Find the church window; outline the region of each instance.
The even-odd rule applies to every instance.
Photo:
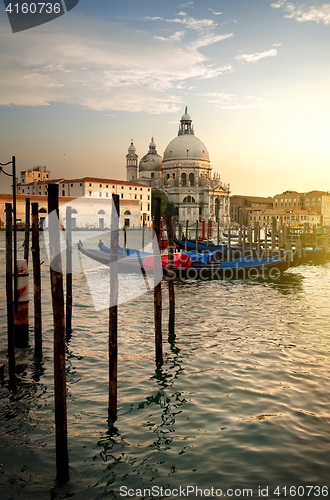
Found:
[[[169,179],[170,175],[171,174],[167,174],[167,179]]]
[[[181,182],[182,186],[186,186],[187,182],[186,173],[182,173],[181,176]]]
[[[191,173],[189,175],[189,180],[190,186],[194,186],[194,175],[195,174]]]
[[[62,196],[65,196],[65,190],[62,190]]]
[[[98,214],[101,215],[105,215],[105,211],[102,209],[98,211]]]

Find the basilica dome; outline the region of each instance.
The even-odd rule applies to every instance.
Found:
[[[196,137],[195,137],[191,119],[186,110],[185,114],[181,118],[178,136],[169,143],[165,150],[163,157],[163,161],[181,159],[192,159],[209,161],[209,155],[207,149],[202,141]]]
[[[149,146],[149,150],[147,154],[141,158],[139,165],[139,172],[147,171],[160,172],[161,172],[162,166],[162,158],[161,156],[157,154],[156,146],[154,140],[152,136],[151,142]]]

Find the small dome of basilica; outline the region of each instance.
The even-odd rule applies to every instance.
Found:
[[[158,154],[156,149],[156,145],[154,141],[154,138],[152,136],[151,142],[149,146],[149,150],[147,154],[141,158],[139,165],[139,172],[148,171],[155,171],[161,172],[162,168],[162,157]]]

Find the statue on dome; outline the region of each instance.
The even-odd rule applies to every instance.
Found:
[[[185,110],[185,114],[187,114],[187,111],[188,109],[186,105]]]

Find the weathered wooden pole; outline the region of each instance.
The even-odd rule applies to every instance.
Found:
[[[124,254],[126,257],[127,251],[127,237],[126,226],[124,223],[123,233],[124,231]]]
[[[30,225],[30,198],[26,198],[25,217],[25,229],[24,250],[24,258],[28,265],[29,249],[29,245]]]
[[[268,225],[266,224],[264,229],[265,233],[264,250],[264,256],[267,257],[268,238]]]
[[[272,217],[271,234],[271,257],[274,257],[274,253],[276,244],[276,225],[277,227],[276,218],[274,217]]]
[[[242,256],[244,259],[246,250],[245,246],[246,230],[245,226],[243,227],[242,242]]]
[[[115,422],[117,415],[117,375],[118,353],[117,339],[118,329],[118,257],[119,235],[119,195],[113,194],[113,198],[111,218],[111,232],[110,255],[110,296],[109,319],[109,400],[108,413],[109,423]]]
[[[257,240],[257,255],[259,258],[261,253],[260,240],[260,226],[258,222],[257,222],[255,227]]]
[[[187,247],[188,233],[188,226],[189,222],[190,221],[186,220],[186,226],[185,241],[185,251],[187,251]]]
[[[144,253],[145,239],[145,221],[143,218],[142,233],[142,253]]]
[[[162,346],[162,299],[161,282],[157,283],[156,281],[159,276],[161,269],[159,269],[160,263],[160,259],[156,258],[156,254],[154,251],[154,277],[155,281],[154,292],[154,309],[155,331],[155,343],[156,361],[156,365],[158,366],[162,365],[163,361]],[[161,198],[156,197],[158,198],[154,198],[154,207],[155,229],[156,241],[158,241],[158,245],[160,245],[160,232]]]
[[[231,229],[232,228],[228,227],[228,243],[227,256],[227,260],[230,261],[231,261]]]
[[[207,233],[207,246],[209,246],[209,241],[210,225],[210,218],[208,218]]]
[[[38,203],[32,203],[31,207],[32,209],[32,257],[33,269],[34,291],[34,321],[35,343],[35,357],[39,360],[42,356],[42,326],[41,303],[41,284],[40,261],[39,229]]]
[[[174,278],[174,264],[173,259],[174,241],[174,237],[172,221],[172,217],[170,214],[166,214],[166,221],[168,240],[168,266],[169,300],[169,335],[173,335],[175,330],[175,301]]]
[[[238,244],[241,245],[242,243],[242,225],[239,225],[238,234]]]
[[[251,224],[249,227],[249,234],[250,250],[250,256],[252,259],[253,255],[253,235],[252,237],[253,229]]]
[[[220,224],[219,219],[218,217],[217,226],[217,246],[219,246],[220,240]]]
[[[196,220],[196,252],[198,252],[198,220]]]
[[[10,383],[14,383],[15,379],[15,348],[14,325],[13,298],[13,281],[12,277],[13,273],[13,265],[12,242],[12,203],[6,203],[6,254],[6,286],[7,308],[7,327],[8,349],[9,379]]]
[[[63,281],[60,240],[60,229],[58,216],[59,212],[59,207],[58,196],[59,188],[58,184],[48,184],[48,223],[49,245],[51,289],[53,309],[54,325],[54,374],[55,408],[56,446],[56,460],[57,480],[62,484],[69,479],[69,468],[67,434],[67,413],[66,390],[65,349],[65,322]]]
[[[73,302],[72,293],[72,210],[69,205],[66,209],[66,329],[66,338],[69,339],[71,335],[72,329],[72,306]]]

